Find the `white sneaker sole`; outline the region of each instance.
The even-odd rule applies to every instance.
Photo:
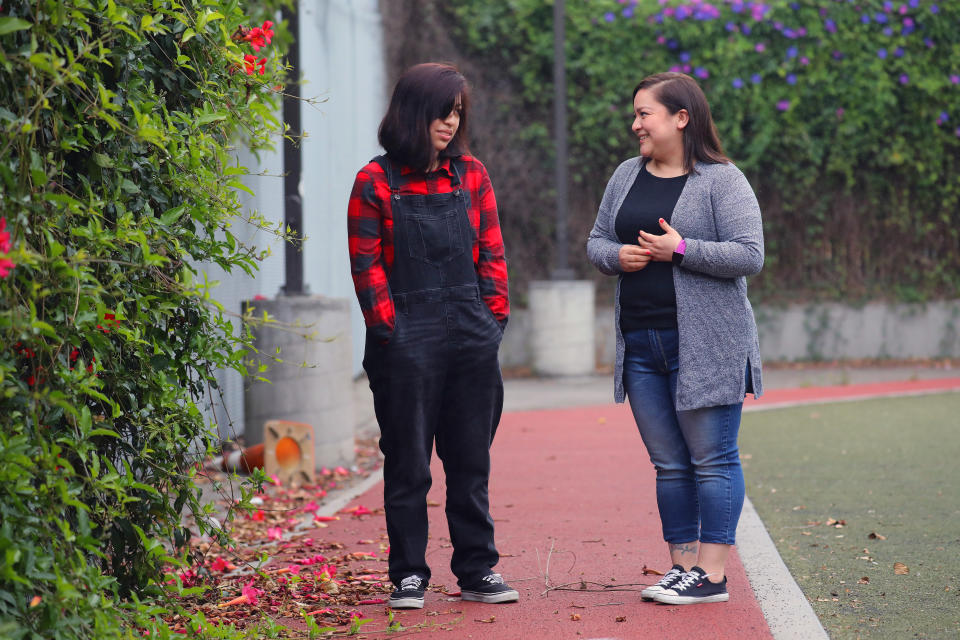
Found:
[[[388,603],[391,608],[398,609],[422,609],[424,606],[424,598],[409,597],[404,598],[399,598],[395,599],[391,598]]]
[[[642,599],[650,601],[655,599],[655,595],[664,591],[663,587],[657,586],[654,586],[643,589],[641,592]]]
[[[722,593],[709,596],[700,597],[690,596],[683,596],[661,593],[654,596],[655,601],[666,604],[680,605],[704,603],[708,603],[725,602],[729,600],[729,593]]]
[[[472,601],[492,604],[499,603],[515,602],[519,600],[519,593],[515,590],[510,590],[491,594],[469,591],[461,591],[461,600],[468,601]]]

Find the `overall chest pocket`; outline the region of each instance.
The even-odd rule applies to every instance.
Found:
[[[466,249],[466,238],[461,213],[456,209],[444,212],[425,214],[414,214],[407,217],[405,222],[411,259],[412,258],[436,265],[441,265],[461,255]]]

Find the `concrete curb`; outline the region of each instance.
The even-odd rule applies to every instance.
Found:
[[[737,530],[737,550],[755,595],[773,636],[777,640],[812,640],[829,638],[814,611],[782,560],[764,525],[749,499],[745,499]]]
[[[383,480],[383,471],[382,467],[372,472],[367,478],[353,486],[343,490],[343,492],[321,506],[316,513],[321,516],[333,516],[353,500],[364,493]]]

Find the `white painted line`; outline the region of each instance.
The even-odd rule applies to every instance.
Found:
[[[777,403],[756,405],[744,403],[743,412],[763,411],[797,407],[801,406],[849,402],[887,398],[921,396],[937,394],[952,393],[960,391],[960,387],[947,387],[938,389],[880,392],[846,397],[824,398],[814,398],[807,400],[786,401]]]
[[[828,636],[808,601],[786,567],[766,529],[749,499],[745,499],[737,530],[737,550],[762,611],[775,640],[828,640]]]

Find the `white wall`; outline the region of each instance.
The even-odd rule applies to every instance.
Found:
[[[302,0],[299,4],[302,82],[300,92],[304,99],[316,99],[317,104],[302,103],[302,124],[307,136],[302,145],[303,172],[300,190],[303,197],[304,235],[304,282],[309,294],[349,299],[351,305],[353,373],[360,374],[365,330],[351,281],[347,243],[347,204],[356,172],[371,158],[381,152],[375,135],[386,106],[382,24],[377,0]],[[272,255],[261,263],[259,272],[254,279],[241,272],[226,275],[216,265],[206,268],[207,278],[221,282],[213,294],[229,313],[240,314],[242,301],[258,296],[276,297],[284,283],[284,246],[274,236],[249,227],[237,226],[234,233],[245,243],[272,248]],[[243,180],[257,195],[239,194],[245,206],[278,223],[283,220],[283,165],[282,140],[278,137],[275,152],[261,152],[258,158],[246,151],[237,151],[238,162],[255,174],[263,172],[271,176],[250,176]],[[238,373],[223,370],[216,374],[225,399],[213,403],[223,439],[243,433],[243,382]]]
[[[326,102],[315,106],[303,105],[303,126],[308,135],[303,145],[304,234],[307,238],[304,257],[305,280],[311,293],[346,298],[352,302],[354,373],[360,373],[365,329],[351,280],[347,242],[347,204],[356,172],[381,150],[377,142],[377,130],[386,106],[382,23],[377,0],[308,0],[300,3],[301,58],[307,81],[301,88],[301,96],[326,98]]]

